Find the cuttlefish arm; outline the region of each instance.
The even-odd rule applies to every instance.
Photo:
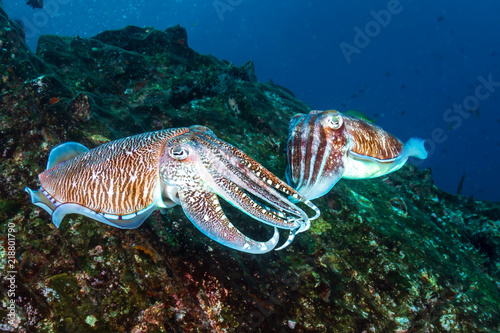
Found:
[[[231,181],[238,187],[243,188],[257,198],[262,199],[271,204],[281,217],[284,217],[285,212],[297,216],[287,221],[288,225],[276,225],[279,227],[289,227],[294,228],[298,226],[303,225],[303,221],[316,219],[320,213],[316,206],[295,190],[240,150],[217,138],[210,132],[204,132],[197,137],[198,141],[206,146],[217,147],[217,149],[210,149],[211,158],[220,162],[222,164],[214,163],[207,164],[211,174],[219,179],[218,185],[226,184],[232,188]],[[248,204],[255,206],[254,201],[243,193],[243,195],[233,195],[238,192],[233,188],[230,192],[226,190],[219,194],[224,196],[224,192],[229,194],[232,199],[228,198],[225,199],[239,207],[239,202],[248,208]],[[310,218],[305,212],[293,203],[302,202],[315,212],[314,216]],[[229,183],[224,182],[225,179],[231,179]],[[272,222],[268,224],[275,225],[276,222]],[[290,222],[296,222],[291,227]],[[267,223],[263,218],[262,222]]]
[[[218,197],[223,199],[251,217],[277,228],[303,231],[309,227],[310,219],[318,217],[320,211],[306,199],[255,161],[234,147],[220,140],[207,128],[196,126],[188,133],[169,141],[160,160],[160,175],[165,185],[178,189],[178,200],[186,214],[197,228],[211,238],[231,248],[250,253],[264,253],[273,249],[277,243],[278,232],[267,242],[254,241],[240,233],[228,220],[219,204]],[[310,217],[292,201],[288,200],[287,195],[304,203],[314,210],[316,216]]]
[[[180,204],[187,216],[199,230],[216,241],[231,248],[250,253],[264,253],[273,249],[278,242],[278,228],[291,230],[293,234],[308,229],[311,220],[319,215],[319,210],[308,200],[238,149],[218,139],[208,128],[197,126],[187,128],[171,129],[141,134],[113,141],[90,150],[77,143],[66,143],[53,149],[50,155],[47,170],[39,175],[41,186],[39,191],[24,189],[30,194],[32,202],[51,214],[53,222],[58,228],[66,214],[80,214],[114,227],[130,229],[139,227],[154,210],[168,208]],[[220,197],[251,217],[274,227],[274,235],[267,241],[261,242],[250,239],[237,230],[228,220],[219,204]],[[311,218],[298,206],[297,202],[302,202],[315,212]],[[284,245],[291,243],[290,238]]]
[[[216,164],[210,164],[212,176],[218,185],[225,184],[228,188],[217,193],[222,197],[251,216],[267,224],[285,229],[291,229],[288,240],[275,250],[286,248],[294,239],[296,234],[308,230],[310,226],[310,221],[319,217],[320,213],[319,209],[306,198],[296,191],[243,152],[217,138],[212,133],[205,132],[197,138],[202,140],[207,144],[215,144],[218,148],[215,152],[219,155],[218,159],[223,163],[222,169]],[[243,188],[254,196],[271,204],[272,208],[265,206],[265,210],[248,195],[240,190],[238,186]],[[315,212],[315,216],[309,217],[293,203],[302,202]],[[222,177],[218,170],[227,170]],[[294,214],[284,220],[287,213]],[[230,178],[235,183],[225,181]]]
[[[233,249],[249,253],[263,253],[268,252],[274,248],[278,242],[279,238],[279,234],[276,226],[274,229],[274,235],[268,241],[262,242],[256,241],[242,234],[228,219],[221,208],[220,203],[216,194],[204,185],[204,183],[198,176],[193,176],[189,182],[179,186],[178,192],[180,204],[184,212],[189,219],[202,233],[221,244]]]

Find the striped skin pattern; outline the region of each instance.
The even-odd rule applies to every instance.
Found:
[[[160,161],[160,176],[166,184],[177,187],[181,204],[188,218],[196,215],[197,227],[208,236],[227,246],[249,252],[258,251],[267,252],[277,244],[277,230],[272,238],[266,242],[256,242],[241,234],[229,221],[221,209],[217,195],[257,220],[278,228],[300,231],[308,230],[310,220],[319,217],[319,210],[310,202],[251,158],[236,148],[220,140],[207,128],[199,126],[191,132],[177,137],[168,143]],[[310,219],[305,212],[283,196],[288,196],[294,200],[303,202],[317,214]],[[219,221],[216,224],[218,229],[214,230],[214,221]],[[284,246],[290,243],[290,238]]]
[[[350,140],[351,144],[349,148],[352,152],[362,155],[368,156],[382,160],[389,160],[395,158],[400,154],[404,144],[398,139],[382,129],[382,128],[372,123],[366,121],[362,119],[347,115],[342,115],[349,135],[352,139]]]
[[[422,139],[412,138],[404,144],[398,139],[377,126],[366,121],[352,116],[342,114],[336,110],[318,111],[314,110],[307,114],[299,114],[293,117],[290,123],[287,150],[287,181],[303,195],[310,200],[326,194],[337,183],[340,178],[361,179],[377,177],[397,170],[402,167],[411,155],[424,160],[427,156]]]
[[[57,228],[66,214],[81,214],[106,224],[121,228],[137,228],[155,209],[168,208],[180,204],[186,215],[200,231],[216,241],[231,248],[250,253],[265,253],[276,247],[279,239],[277,228],[290,230],[290,237],[280,248],[289,245],[296,233],[307,230],[311,220],[319,217],[319,210],[308,200],[241,151],[219,139],[207,128],[200,126],[172,129],[142,134],[114,141],[90,150],[76,143],[67,143],[53,149],[49,158],[49,169],[40,174],[41,191],[25,190],[30,194],[32,202],[51,214]],[[227,201],[251,217],[274,227],[274,235],[266,242],[252,240],[237,230],[226,217],[220,205],[219,198]],[[310,217],[294,203],[302,202],[314,212],[314,216]]]
[[[42,187],[46,191],[56,200],[63,203],[70,202],[77,203],[95,212],[119,215],[127,215],[138,211],[150,205],[154,202],[155,191],[158,184],[159,161],[161,150],[167,140],[172,137],[188,131],[188,127],[179,129],[168,130],[146,133],[110,142],[97,147],[66,162],[57,165],[39,175]]]
[[[307,115],[299,114],[293,117],[290,123],[287,150],[287,181],[309,200],[318,197],[317,193],[327,193],[340,178],[344,171],[344,159],[348,149],[348,133],[342,117],[336,110],[324,111],[312,111]]]

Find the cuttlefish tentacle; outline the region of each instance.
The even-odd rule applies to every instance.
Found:
[[[244,235],[228,220],[221,207],[217,196],[196,173],[194,166],[191,170],[190,181],[179,185],[178,192],[180,204],[183,210],[186,215],[200,231],[212,239],[224,245],[237,250],[249,253],[264,253],[272,250],[278,242],[279,238],[279,233],[275,227],[273,238],[265,242],[256,241]]]
[[[308,114],[300,114],[293,117],[290,123],[287,153],[287,181],[308,199],[314,199],[327,193],[337,183],[340,178],[363,179],[381,176],[397,170],[403,166],[411,155],[424,160],[428,156],[424,146],[424,139],[412,138],[404,144],[398,139],[381,128],[362,119],[342,114],[334,109],[325,111],[312,111]]]
[[[268,241],[264,242],[256,241],[242,234],[228,219],[220,208],[220,204],[215,193],[208,191],[202,191],[198,189],[191,191],[183,189],[179,193],[183,210],[187,216],[199,230],[212,239],[230,248],[244,252],[258,254],[265,253],[274,249],[279,240],[279,231],[274,227],[274,234]],[[195,194],[199,197],[201,202],[204,202],[203,208],[186,204],[186,198]]]
[[[166,146],[160,162],[160,174],[164,182],[170,186],[178,187],[181,194],[186,184],[190,184],[197,174],[200,178],[200,182],[194,189],[207,190],[218,195],[253,218],[278,228],[291,229],[302,229],[305,225],[309,225],[309,219],[306,213],[278,192],[273,185],[277,187],[276,177],[257,163],[232,146],[216,138],[211,131],[205,128],[196,127],[193,131],[173,139]],[[303,197],[283,182],[279,181],[288,190],[290,195]],[[259,172],[263,175],[273,176],[267,183],[255,174]],[[225,239],[225,245],[245,251],[247,247],[241,249],[241,244],[228,245]],[[223,211],[217,205],[216,211]],[[265,250],[271,250],[266,245]],[[199,220],[192,223],[199,224]]]
[[[198,137],[203,144],[216,146],[218,149],[212,152],[214,158],[221,161],[224,170],[229,173],[223,175],[224,178],[231,179],[234,183],[248,191],[253,195],[268,202],[280,212],[287,212],[297,217],[293,220],[299,219],[304,221],[317,218],[319,216],[317,208],[305,198],[288,185],[266,169],[261,165],[250,157],[234,147],[216,138],[204,133]],[[315,210],[316,215],[311,218],[308,217],[305,212],[281,194],[280,192],[290,197],[295,201],[302,201],[312,209]],[[211,164],[210,167],[215,173],[217,164]]]
[[[269,202],[278,210],[277,214],[271,213],[272,220],[261,220],[261,221],[280,228],[292,229],[286,242],[275,250],[280,250],[291,244],[297,233],[303,232],[309,229],[310,225],[310,221],[316,219],[320,214],[319,209],[307,199],[271,173],[250,157],[232,146],[218,139],[211,133],[204,133],[198,137],[205,139],[205,144],[212,142],[218,146],[217,153],[222,155],[217,157],[233,175],[226,173],[222,179],[232,179],[240,186],[254,195]],[[265,209],[256,204],[245,192],[240,195],[226,200],[237,205],[243,203],[247,207],[256,207],[258,212],[266,213],[263,215],[268,217],[270,209]],[[314,211],[315,215],[309,218],[305,214],[300,208],[293,204],[293,202],[302,202]],[[301,219],[291,216],[283,223],[283,214],[287,212],[301,217]],[[291,202],[279,194],[279,191],[289,196]],[[238,192],[234,189],[227,192],[231,195]],[[216,164],[211,164],[210,168],[216,168]],[[217,170],[211,170],[212,174],[216,174]],[[248,213],[249,209],[243,209]],[[273,191],[273,187],[278,191]],[[258,219],[258,216],[252,216]]]
[[[185,149],[189,157],[182,161],[177,161],[178,165],[174,167],[169,165],[168,168],[169,172],[163,175],[167,183],[176,184],[179,188],[183,188],[184,184],[193,182],[194,177],[198,175],[201,176],[200,184],[209,189],[237,208],[254,218],[265,223],[282,228],[290,229],[299,227],[302,220],[298,220],[292,221],[290,217],[281,212],[266,208],[251,198],[250,194],[252,190],[246,181],[238,181],[237,176],[225,169],[227,166],[223,157],[214,155],[210,150],[213,147],[205,141],[200,139],[199,135],[181,145],[170,149]],[[181,171],[185,178],[187,175],[190,181],[175,179],[177,171]],[[175,161],[165,161],[166,165]]]
[[[40,175],[41,189],[37,191],[26,188],[31,197],[32,202],[51,214],[54,224],[58,227],[66,214],[81,214],[106,224],[121,228],[137,228],[154,210],[169,208],[179,203],[188,217],[201,231],[218,242],[237,250],[252,253],[263,253],[272,250],[277,244],[279,235],[276,228],[288,229],[293,231],[304,230],[310,223],[306,213],[285,196],[304,203],[318,213],[317,208],[305,198],[237,149],[216,138],[209,129],[200,126],[172,129],[142,134],[110,142],[90,150],[76,143],[67,143],[53,149],[49,158],[48,169]],[[255,241],[243,235],[230,223],[221,208],[218,196],[229,202],[253,218],[274,226],[274,235],[270,240],[263,242]]]
[[[265,209],[248,194],[234,183],[219,175],[211,174],[217,186],[217,194],[224,198],[224,199],[250,216],[260,221],[270,225],[285,229],[294,229],[300,227],[302,220],[294,219],[286,220],[287,216],[281,211],[276,211],[269,208]]]

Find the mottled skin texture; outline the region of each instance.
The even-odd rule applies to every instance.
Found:
[[[27,189],[34,203],[51,213],[55,224],[59,226],[64,216],[73,213],[82,214],[108,224],[122,228],[137,228],[154,209],[167,208],[179,203],[188,217],[200,230],[211,238],[229,247],[250,253],[263,253],[272,250],[277,244],[279,236],[276,228],[302,231],[308,228],[310,219],[306,213],[288,199],[308,205],[318,216],[319,212],[313,204],[254,160],[236,148],[220,140],[207,127],[193,126],[189,128],[171,129],[142,134],[114,141],[88,151],[81,144],[78,153],[72,153],[71,144],[58,147],[49,159],[58,163],[40,175],[41,191],[37,192]],[[222,210],[218,197],[222,198],[248,215],[275,228],[274,236],[266,242],[255,241],[240,233],[229,221]],[[291,243],[292,237],[285,245]]]

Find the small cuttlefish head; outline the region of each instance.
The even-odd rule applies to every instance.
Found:
[[[345,166],[345,160],[348,149],[348,137],[344,119],[341,113],[335,110],[319,111],[314,110],[307,114],[297,114],[290,120],[287,150],[287,180],[297,191],[310,200],[324,195],[335,185],[342,176]]]
[[[160,159],[160,177],[166,186],[169,198],[181,205],[185,213],[198,229],[214,240],[231,248],[250,253],[264,253],[273,249],[277,244],[279,235],[276,228],[303,231],[309,224],[310,219],[306,213],[290,200],[303,202],[318,213],[317,208],[305,198],[258,163],[238,149],[219,139],[208,128],[201,126],[192,126],[189,132],[178,136],[168,141],[165,146]],[[261,242],[250,239],[237,230],[226,217],[220,205],[219,198],[223,199],[253,218],[275,227],[274,236],[266,242]]]

